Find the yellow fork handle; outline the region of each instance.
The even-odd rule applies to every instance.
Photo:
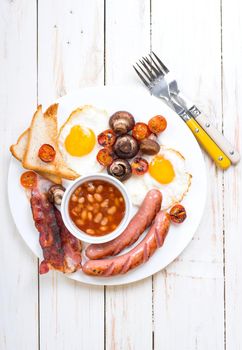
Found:
[[[196,120],[192,118],[188,120],[187,119],[186,123],[196,138],[199,143],[210,156],[213,159],[217,166],[225,170],[231,165],[231,161],[208,135],[196,121]]]

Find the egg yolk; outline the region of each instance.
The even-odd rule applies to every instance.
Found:
[[[94,147],[96,142],[96,138],[94,133],[92,130],[88,128],[84,128],[79,125],[76,125],[71,128],[69,135],[66,137],[65,142],[65,147],[67,151],[70,155],[80,157],[88,154],[92,151]]]
[[[154,157],[154,158],[149,165],[149,172],[152,177],[160,183],[163,184],[167,184],[169,183],[174,179],[175,175],[174,169],[171,162],[168,160],[159,155],[159,156]]]

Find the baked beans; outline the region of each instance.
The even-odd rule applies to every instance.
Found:
[[[102,236],[110,233],[115,230],[122,220],[125,214],[125,201],[120,191],[114,185],[102,180],[95,180],[93,181],[88,181],[77,187],[71,195],[69,202],[69,214],[72,220],[79,229],[88,234],[94,236]]]

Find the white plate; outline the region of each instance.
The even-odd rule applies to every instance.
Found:
[[[76,91],[63,97],[58,100],[59,104],[58,119],[60,126],[74,109],[85,104],[91,104],[96,107],[107,110],[110,115],[116,111],[121,110],[126,110],[132,113],[137,121],[146,121],[154,115],[161,114],[165,116],[168,122],[168,126],[166,130],[162,135],[162,143],[167,146],[177,149],[185,156],[187,169],[193,176],[190,189],[183,202],[187,211],[187,219],[182,225],[171,225],[169,233],[162,248],[156,251],[149,261],[126,274],[108,278],[96,277],[89,277],[80,271],[67,276],[81,282],[96,285],[119,285],[129,283],[143,279],[161,270],[174,260],[184,249],[188,245],[197,229],[204,210],[207,189],[205,164],[202,153],[193,135],[183,121],[159,99],[149,95],[145,89],[139,88],[93,87]],[[11,212],[19,232],[32,251],[42,260],[42,252],[38,241],[39,235],[36,229],[35,229],[29,202],[26,197],[24,192],[19,183],[19,179],[23,169],[18,161],[12,158],[10,163],[8,181],[8,189]]]

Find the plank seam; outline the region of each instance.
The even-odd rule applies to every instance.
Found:
[[[150,0],[150,24],[149,22],[150,30],[150,54],[152,51],[152,0]]]
[[[223,170],[222,179],[222,207],[223,205],[222,212],[222,216],[223,238],[223,291],[224,297],[223,301],[224,313],[224,350],[226,350],[226,265],[225,250],[226,252],[225,245],[225,203],[224,182],[224,172]],[[221,102],[222,124],[222,133],[224,133],[224,103],[223,99],[224,95],[224,90],[223,69],[223,0],[220,0],[220,37],[221,59]]]
[[[106,317],[107,319],[106,314],[106,286],[104,286],[104,350],[106,350]]]
[[[39,69],[38,59],[39,55],[39,46],[38,48],[39,41],[38,30],[39,26],[38,19],[38,7],[39,5],[38,0],[36,0],[36,88],[37,106],[39,102],[39,91],[38,87]]]
[[[104,44],[103,42],[104,46],[104,85],[106,85],[106,0],[104,0],[104,24],[103,28],[104,32]]]
[[[38,267],[37,265],[37,272],[38,276],[37,280],[38,292],[38,300],[37,298],[38,302],[38,350],[40,350],[40,282],[39,265],[39,257],[37,260]]]

